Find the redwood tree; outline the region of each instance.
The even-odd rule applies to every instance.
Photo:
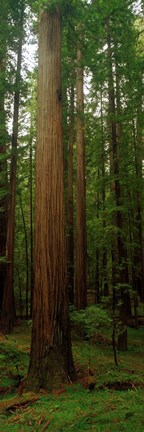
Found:
[[[70,102],[70,134],[69,138],[68,159],[68,243],[67,241],[68,245],[67,247],[68,251],[68,285],[69,301],[72,305],[74,302],[74,234],[73,213],[73,156],[74,134],[74,86],[73,81],[71,85]],[[73,78],[73,65],[72,67],[72,80]]]
[[[59,386],[61,382],[74,378],[74,369],[72,355],[68,308],[66,269],[67,265],[66,258],[66,235],[65,220],[64,197],[64,168],[62,136],[61,67],[61,20],[59,7],[51,6],[48,11],[42,13],[40,21],[39,50],[38,107],[37,137],[36,160],[36,197],[35,220],[35,237],[34,272],[33,311],[32,309],[33,318],[31,352],[31,357],[29,371],[29,381],[34,388],[45,388],[50,390]]]
[[[77,163],[76,196],[76,260],[75,289],[76,305],[77,309],[85,308],[87,301],[86,270],[86,198],[85,175],[85,153],[84,130],[84,109],[83,74],[83,55],[81,47],[82,43],[82,27],[80,24],[78,27],[79,44],[77,52],[77,135],[76,139],[77,147]]]
[[[20,6],[19,33],[18,41],[17,62],[16,76],[15,83],[14,106],[13,122],[12,139],[12,154],[11,158],[10,179],[9,191],[8,202],[8,218],[7,229],[6,250],[6,254],[7,264],[4,284],[3,301],[2,306],[1,325],[1,329],[7,332],[11,332],[14,322],[15,315],[14,306],[13,284],[14,262],[14,252],[15,230],[15,214],[16,192],[16,183],[17,161],[17,153],[18,131],[19,108],[20,104],[20,88],[21,76],[22,54],[23,35],[24,15],[24,0],[22,0]]]

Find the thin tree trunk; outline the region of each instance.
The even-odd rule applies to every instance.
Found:
[[[95,275],[95,302],[97,305],[100,301],[100,281],[99,266],[99,249],[97,246],[96,251],[96,260]]]
[[[80,47],[78,47],[77,54],[77,135],[76,139],[77,145],[77,167],[76,190],[76,241],[75,239],[76,246],[75,279],[75,286],[76,308],[81,309],[85,308],[87,304],[87,267],[86,236],[86,202],[85,167],[85,153],[84,130],[84,104],[83,81],[83,57],[82,52]],[[82,25],[78,26],[79,40],[82,40]]]
[[[5,116],[5,110],[4,106],[6,87],[5,73],[6,49],[6,31],[4,26],[7,21],[7,10],[4,3],[1,10],[2,14],[0,18],[1,47],[0,50],[0,158],[1,156],[0,163],[0,312],[2,308],[5,276],[6,264],[5,260],[6,254],[6,246],[7,224],[8,211],[7,200],[8,189],[7,168],[7,161],[6,140],[7,136]]]
[[[19,270],[19,265],[18,267],[17,265],[16,270],[18,276],[18,280],[19,294],[19,303],[20,317],[22,320],[23,316],[23,307],[22,292],[22,282]]]
[[[102,290],[100,286],[100,251],[98,245],[96,245],[96,258],[95,275],[95,301],[97,305],[100,301],[101,296],[102,294]],[[97,193],[96,200],[96,214],[98,220],[99,218],[100,200],[99,188]],[[100,171],[98,167],[97,179],[99,184]]]
[[[116,42],[115,47],[115,61],[116,83],[116,111],[117,117],[116,128],[117,136],[118,156],[118,160],[120,177],[124,176],[124,175],[128,177],[127,174],[127,167],[125,163],[124,169],[123,167],[123,163],[121,168],[120,163],[124,158],[123,151],[122,143],[123,145],[123,134],[122,113],[121,103],[120,86],[120,70],[116,55],[118,48]],[[127,316],[131,316],[132,315],[131,306],[131,300],[129,291],[127,286],[127,291],[125,288],[125,299],[127,311]],[[128,254],[126,246],[124,246],[123,251],[123,261],[125,262],[125,266],[127,266],[127,276],[126,274],[127,282],[125,283],[129,284],[129,279],[128,264]],[[127,190],[127,197],[125,197],[125,190],[123,190],[121,185],[121,192],[120,190],[121,196],[122,196],[128,199],[129,199],[129,195]],[[124,233],[124,219],[122,216],[122,224],[121,228]],[[125,215],[125,218],[127,221],[126,216],[128,215]],[[128,185],[127,183],[127,187],[128,189]],[[126,225],[126,229],[127,231],[127,227]]]
[[[34,254],[33,247],[33,151],[32,147],[33,139],[33,118],[32,109],[34,108],[31,108],[31,121],[30,130],[29,149],[29,179],[30,199],[30,315],[32,318],[32,308],[33,298],[34,280],[34,267],[33,252]]]
[[[26,318],[28,321],[29,311],[29,261],[28,244],[27,230],[26,225],[25,218],[23,206],[21,194],[20,190],[18,191],[19,197],[19,199],[21,212],[23,224],[24,235],[25,241],[25,258],[26,276],[26,282],[25,295],[26,313]]]
[[[102,200],[103,210],[104,212],[105,204],[105,153],[104,138],[104,134],[103,115],[103,104],[102,91],[101,94],[101,166],[102,186]],[[106,245],[103,246],[102,262],[102,266],[103,282],[103,294],[104,296],[108,296],[109,294],[108,284],[107,267],[107,252]],[[106,226],[106,222],[104,218],[103,219],[103,230],[105,230]]]
[[[130,277],[129,275],[130,281],[130,283],[132,287],[133,292],[132,294],[132,298],[134,306],[135,328],[138,328],[138,314],[137,310],[138,304],[138,295],[136,281],[136,277],[134,265],[134,242],[133,238],[134,234],[132,231],[132,227],[134,226],[134,217],[131,202],[131,195],[129,190],[129,207],[128,212],[129,216],[128,220],[129,230],[129,242],[130,246],[129,257],[130,266],[129,271]]]
[[[24,2],[22,1],[21,7],[20,30],[18,46],[17,68],[16,75],[14,106],[13,126],[12,141],[12,156],[11,160],[10,181],[10,188],[9,199],[8,206],[9,204],[8,224],[7,231],[6,254],[7,263],[4,289],[2,309],[1,324],[1,329],[9,333],[12,330],[15,319],[14,297],[13,288],[13,281],[14,259],[14,252],[15,230],[15,212],[16,190],[16,179],[17,157],[17,151],[18,129],[19,108],[20,98],[20,75],[21,71],[22,55],[23,30],[24,12]]]
[[[136,131],[135,148],[135,168],[136,174],[137,192],[136,221],[137,228],[138,232],[139,250],[139,252],[137,247],[137,254],[139,259],[140,273],[140,296],[143,302],[144,302],[144,264],[143,241],[143,229],[142,206],[142,189],[143,185],[142,178],[142,174],[143,152],[143,142],[142,138],[143,124],[142,100],[143,89],[142,86],[142,76],[139,77],[138,86],[139,86],[138,91],[137,117]]]
[[[67,281],[66,275],[67,271],[66,248],[66,232],[64,198],[64,162],[62,140],[62,108],[61,85],[61,21],[59,8],[55,7],[51,12],[42,13],[40,21],[39,52],[38,108],[37,138],[36,161],[36,195],[35,218],[35,243],[33,309],[33,317],[31,351],[31,356],[28,379],[31,388],[44,388],[50,390],[59,387],[61,382],[67,381],[72,379],[74,375],[74,369],[72,356],[71,343],[68,308]]]
[[[141,125],[137,119],[137,133],[136,135],[134,120],[133,121],[133,136],[135,156],[135,162],[136,184],[137,187],[136,192],[136,198],[135,196],[136,201],[135,218],[135,223],[134,242],[139,246],[134,248],[134,255],[133,259],[134,271],[134,280],[135,288],[142,301],[144,298],[144,280],[143,247],[143,238],[142,225],[143,227],[142,220],[142,140],[141,129]]]
[[[113,253],[114,257],[114,265],[113,276],[115,283],[115,288],[117,292],[117,296],[120,297],[121,303],[119,310],[120,317],[120,321],[122,324],[121,332],[118,338],[118,346],[119,350],[127,350],[127,317],[125,285],[127,285],[129,281],[128,276],[128,272],[127,263],[125,263],[125,247],[123,235],[123,228],[121,208],[121,194],[119,174],[118,146],[117,143],[116,118],[115,102],[114,85],[113,77],[112,56],[111,40],[110,21],[108,16],[106,23],[107,37],[108,51],[109,73],[109,117],[111,132],[110,130],[110,135],[112,155],[112,159],[114,180],[114,194],[116,207],[115,216],[115,220],[116,226],[118,231],[116,241],[117,247],[117,252],[114,247]],[[120,283],[121,287],[118,289]]]

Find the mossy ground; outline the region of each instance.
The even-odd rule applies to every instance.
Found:
[[[137,329],[129,329],[129,349],[127,353],[118,354],[119,367],[115,367],[113,357],[112,347],[107,343],[107,339],[102,336],[97,343],[91,344],[87,341],[83,341],[78,338],[73,341],[73,350],[75,363],[77,371],[77,382],[63,387],[49,395],[42,389],[40,394],[26,393],[22,386],[23,380],[26,376],[29,362],[30,332],[28,325],[24,323],[18,325],[13,334],[6,338],[1,335],[0,340],[0,373],[1,377],[0,384],[0,431],[4,432],[7,431],[26,431],[41,432],[45,430],[56,432],[80,432],[85,431],[108,432],[126,431],[131,432],[142,432],[144,429],[144,413],[143,409],[144,403],[144,327]]]

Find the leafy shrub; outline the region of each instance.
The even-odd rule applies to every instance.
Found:
[[[111,328],[112,324],[112,321],[108,314],[108,312],[97,305],[92,305],[83,310],[78,311],[73,308],[70,312],[71,320],[73,324],[80,325],[84,328],[85,336],[89,339],[93,337],[101,330]]]

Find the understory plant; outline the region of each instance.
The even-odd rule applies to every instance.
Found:
[[[98,305],[92,305],[84,309],[77,311],[75,308],[71,308],[70,313],[71,318],[71,322],[75,325],[79,326],[79,328],[82,328],[85,339],[89,341],[89,366],[90,364],[90,344],[94,339],[98,338],[99,334],[108,330],[112,331],[113,327],[113,321],[108,312]]]

